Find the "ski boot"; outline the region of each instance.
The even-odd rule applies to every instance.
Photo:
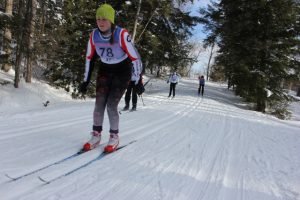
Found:
[[[136,111],[137,110],[136,105],[133,105],[131,111]]]
[[[101,132],[96,131],[92,131],[91,134],[92,137],[91,138],[88,142],[84,144],[83,149],[83,151],[88,151],[93,149],[97,147],[98,146],[99,146],[101,139]]]
[[[124,108],[123,107],[122,111],[126,111],[129,110],[129,105],[126,104]]]
[[[104,149],[104,152],[109,153],[110,153],[116,150],[119,144],[119,138],[118,134],[114,134],[112,133],[111,132],[109,141],[107,145]]]

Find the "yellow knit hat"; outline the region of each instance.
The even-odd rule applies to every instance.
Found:
[[[114,24],[115,12],[115,11],[112,7],[111,5],[107,4],[103,4],[100,6],[99,7],[96,12],[96,19],[105,19],[109,20],[112,24]]]

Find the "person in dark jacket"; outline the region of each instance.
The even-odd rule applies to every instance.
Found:
[[[138,96],[137,91],[137,85],[135,84],[136,80],[135,82],[136,77],[133,75],[131,80],[127,88],[125,95],[125,108],[124,106],[123,111],[129,110],[130,102],[132,96],[132,106],[131,111],[136,111],[137,107]],[[140,77],[139,82],[139,84],[142,84],[142,77]]]
[[[203,74],[200,78],[200,76],[198,77],[199,81],[198,96],[200,96],[200,91],[202,96],[203,96],[204,92],[205,80]]]

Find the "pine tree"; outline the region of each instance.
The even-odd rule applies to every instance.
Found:
[[[56,50],[52,56],[51,54],[51,63],[48,68],[45,74],[50,82],[59,87],[64,87],[68,92],[73,87],[77,88],[79,83],[82,81],[84,72],[85,55],[85,51],[87,43],[89,36],[89,34],[95,26],[95,13],[97,6],[94,1],[76,1],[76,3],[72,0],[65,0],[62,9],[62,17],[61,24],[55,32],[56,36]]]
[[[281,82],[290,77],[292,69],[299,68],[299,61],[290,58],[295,54],[294,48],[299,44],[299,8],[299,4],[293,0],[258,0],[252,1],[234,0],[222,0],[215,8],[202,13],[204,23],[212,26],[212,34],[209,36],[217,38],[220,54],[217,58],[217,64],[224,66],[226,76],[232,84],[236,85],[236,93],[250,101],[256,103],[256,110],[265,112],[267,102],[270,105],[273,112],[281,118],[286,112],[284,108],[287,100],[281,87]],[[272,91],[273,95],[268,98],[266,90]]]

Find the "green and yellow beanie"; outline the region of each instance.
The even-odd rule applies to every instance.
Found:
[[[112,7],[111,5],[107,4],[103,4],[100,6],[99,7],[96,12],[96,19],[105,19],[109,20],[112,24],[114,24],[115,12],[115,11]]]

